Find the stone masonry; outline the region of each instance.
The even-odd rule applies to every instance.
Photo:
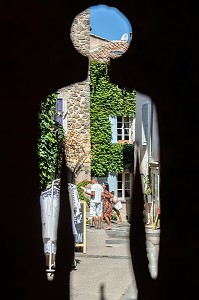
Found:
[[[76,50],[88,58],[88,76],[86,80],[82,82],[75,83],[69,86],[64,87],[58,91],[63,100],[63,114],[65,117],[63,121],[63,125],[66,133],[65,138],[65,143],[67,166],[71,172],[75,174],[75,184],[83,180],[90,179],[91,175],[91,159],[90,152],[91,154],[90,133],[90,88],[89,65],[89,61],[93,60],[97,60],[101,62],[109,62],[111,58],[117,58],[127,51],[129,44],[124,41],[110,41],[94,35],[90,34],[90,9],[86,9],[74,18],[71,28],[71,40]]]
[[[63,100],[63,107],[64,111],[63,115],[66,114],[66,121],[63,123],[66,134],[65,139],[65,144],[67,164],[70,171],[75,173],[75,179],[76,183],[86,179],[90,179],[90,97],[89,99],[90,91],[90,82],[89,75],[85,81],[72,84],[59,90]],[[75,48],[84,56],[89,56],[90,30],[90,10],[88,9],[74,18],[71,28],[71,39]]]

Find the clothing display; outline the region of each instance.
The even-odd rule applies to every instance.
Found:
[[[56,254],[56,241],[52,241],[51,243],[50,239],[46,239],[42,240],[44,241],[44,253],[49,254],[49,253]]]
[[[49,254],[52,249],[54,249],[52,253],[56,253],[57,230],[60,204],[60,189],[59,185],[52,184],[51,186],[41,193],[40,200],[41,213],[42,227],[42,234],[44,245],[44,252]]]
[[[80,201],[78,196],[78,192],[75,184],[68,183],[69,197],[71,202],[73,202],[74,212],[74,218],[76,218],[78,224],[78,220],[81,214],[80,208],[81,209]]]
[[[57,235],[58,221],[60,205],[60,187],[59,180],[54,180],[50,186],[46,190],[41,193],[40,200],[41,213],[42,227],[42,233],[44,248],[44,253],[49,254],[56,254],[57,244]],[[81,207],[76,186],[76,185],[69,183],[68,186],[69,196],[71,207],[72,228],[74,236],[77,235],[77,231],[76,226],[82,222],[82,216]]]
[[[79,201],[78,194],[76,187],[74,184],[69,183],[68,186],[69,196],[71,208],[72,227],[72,228],[74,236],[78,235],[77,234],[77,230],[76,227],[77,221],[81,213],[80,214],[80,210],[81,206]]]

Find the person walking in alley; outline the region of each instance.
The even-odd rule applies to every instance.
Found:
[[[89,194],[91,195],[90,204],[90,213],[91,221],[93,217],[93,219],[95,228],[97,229],[101,229],[101,225],[102,207],[102,198],[103,188],[98,182],[96,177],[92,177],[91,183],[91,188],[90,190],[84,189],[85,193]]]
[[[122,222],[122,218],[120,212],[120,208],[121,210],[123,206],[122,205],[121,201],[117,200],[115,197],[115,196],[114,191],[111,191],[111,195],[112,193],[114,196],[112,199],[112,211],[113,209],[116,213],[119,220],[119,224],[122,224],[123,220]]]
[[[109,192],[109,187],[107,183],[103,183],[102,185],[103,189],[102,198],[103,196],[103,212],[102,217],[106,220],[107,224],[107,227],[103,228],[106,230],[110,230],[111,229],[110,222],[112,215],[112,210],[113,200],[112,200],[114,196],[113,194]]]

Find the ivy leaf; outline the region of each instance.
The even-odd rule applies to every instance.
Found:
[[[40,109],[38,116],[39,131],[38,144],[39,169],[39,173],[41,190],[45,190],[48,184],[52,182],[53,179],[58,175],[60,171],[61,159],[62,143],[64,135],[64,129],[60,124],[55,121],[55,117],[57,114],[56,108],[57,94],[53,93],[48,96],[41,102]]]
[[[92,61],[90,65],[90,115],[91,149],[91,169],[92,175],[101,176],[106,176],[108,172],[122,172],[127,165],[131,171],[133,168],[133,162],[134,154],[133,156],[134,149],[132,144],[111,144],[111,126],[109,116],[128,116],[135,117],[136,101],[136,91],[125,88],[118,88],[116,84],[111,83],[108,75],[111,64],[101,63],[97,61]]]

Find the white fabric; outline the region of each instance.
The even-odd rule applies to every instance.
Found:
[[[76,186],[76,185],[70,183],[68,184],[69,194],[70,202],[71,206],[72,218],[72,224],[73,234],[76,235],[77,233],[76,227],[75,224],[78,224],[80,222],[81,212],[81,206],[80,201],[78,196],[78,192]]]
[[[97,203],[91,202],[90,205],[90,217],[101,216],[102,214],[102,203]]]
[[[78,192],[76,186],[76,185],[69,183],[68,185],[70,200],[73,201],[75,210],[76,210],[76,215],[79,215],[80,214],[80,210],[81,206],[80,201],[78,196]]]
[[[49,239],[52,241],[56,241],[57,239],[57,232],[58,220],[60,204],[59,199],[60,201],[60,190],[58,187],[54,186],[54,187],[47,190],[41,193],[40,200],[41,213],[42,225],[42,231],[43,239]]]
[[[71,212],[72,226],[73,235],[76,235],[77,233],[76,227],[75,224],[74,215],[74,211],[72,210],[72,206],[71,208]]]
[[[54,240],[53,242],[48,239],[44,239],[44,253],[49,253],[56,254],[56,246],[57,248],[56,243]]]
[[[123,207],[121,201],[118,201],[113,207],[117,210],[123,209],[121,208]]]
[[[114,208],[117,210],[123,209],[121,208],[123,207],[121,201],[118,201],[115,197],[114,195],[113,202],[114,200],[113,205],[113,209]],[[115,201],[118,203],[114,203]]]
[[[97,183],[93,184],[91,186],[91,192],[94,192],[94,196],[91,196],[91,202],[97,203],[101,203],[102,201],[102,195],[103,189],[101,185]]]
[[[51,253],[56,254],[57,229],[58,225],[58,221],[60,205],[60,187],[52,183],[51,187],[41,193],[40,200],[41,213],[42,229],[42,233],[44,248],[44,253]],[[77,233],[75,222],[78,223],[78,221],[81,216],[81,210],[80,212],[81,205],[79,199],[77,190],[76,185],[72,184],[68,184],[69,196],[70,196],[71,212],[72,226],[73,234],[76,235]],[[72,200],[74,205],[74,210],[72,210]]]
[[[91,195],[91,190],[89,188],[81,187],[84,191],[85,192],[90,195]]]

